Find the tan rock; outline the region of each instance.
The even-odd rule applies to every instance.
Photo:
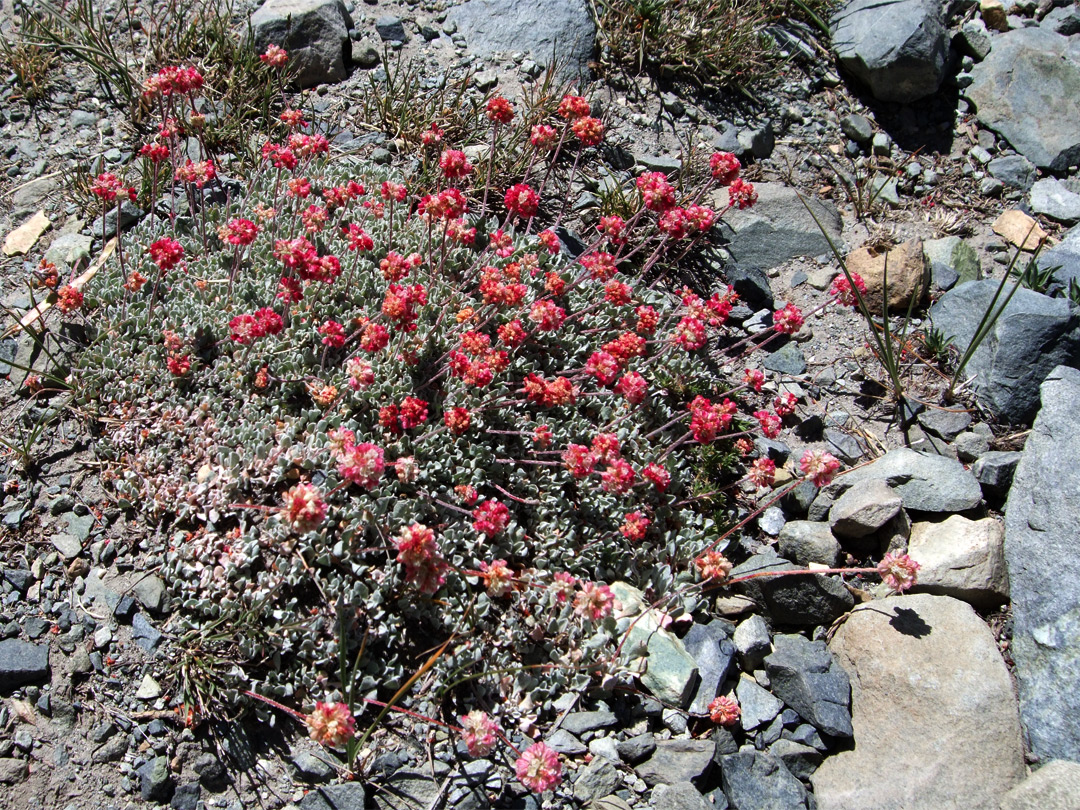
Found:
[[[1038,224],[1034,219],[1023,212],[1015,209],[1011,209],[1002,213],[993,224],[992,228],[995,233],[1003,238],[1010,244],[1021,248],[1026,251],[1034,251],[1042,241],[1047,240],[1048,234]]]
[[[851,679],[855,748],[827,758],[811,778],[819,810],[967,810],[996,807],[1000,798],[1026,775],[1018,709],[1009,674],[990,629],[968,604],[947,597],[917,594],[877,600],[858,607],[836,633],[829,647]]]
[[[907,552],[920,566],[916,590],[950,596],[970,603],[978,607],[992,607],[1006,602],[1009,596],[1008,577],[1004,552],[1005,526],[993,517],[973,521],[954,514],[941,523],[921,522],[913,524]]]
[[[51,222],[44,212],[39,210],[31,218],[8,234],[3,245],[3,251],[6,256],[26,254],[33,246],[44,232],[50,227]]]
[[[927,290],[930,278],[930,271],[924,256],[921,240],[911,240],[888,250],[871,247],[862,247],[850,253],[846,259],[848,270],[861,276],[867,287],[866,301],[872,313],[881,313],[885,284],[888,284],[888,302],[890,310],[906,310],[913,298],[916,303],[922,300]]]
[[[980,5],[980,12],[984,22],[988,29],[1006,32],[1010,30],[1010,26],[1007,17],[1007,13],[1004,5],[1003,0],[981,0]]]
[[[1000,810],[1075,810],[1080,807],[1080,764],[1064,760],[1053,760],[1032,773],[1029,777],[1008,792],[1001,801]]]

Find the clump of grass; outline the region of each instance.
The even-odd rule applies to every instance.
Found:
[[[793,16],[823,29],[821,15],[827,5],[827,0],[790,3],[783,0],[597,0],[594,7],[603,45],[602,64],[609,69],[651,74],[662,79],[687,82],[707,91],[743,88],[773,76],[782,62],[777,47],[765,28]]]
[[[32,17],[28,17],[21,23],[19,32],[11,36],[0,36],[0,55],[3,63],[12,73],[21,96],[30,104],[36,104],[47,97],[50,86],[50,76],[56,62],[56,54],[36,42],[39,33],[37,25]]]

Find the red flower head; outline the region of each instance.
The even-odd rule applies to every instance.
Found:
[[[713,179],[723,186],[729,186],[738,176],[742,165],[734,154],[726,152],[716,152],[710,158],[710,168]]]
[[[514,114],[513,108],[508,100],[500,96],[495,96],[488,101],[486,107],[486,114],[489,120],[496,124],[508,124],[513,120]]]
[[[439,163],[445,177],[449,179],[458,179],[463,178],[470,174],[473,170],[472,166],[468,161],[466,155],[460,150],[447,149],[443,151]]]
[[[539,206],[539,196],[536,191],[526,184],[520,183],[512,186],[506,191],[504,202],[509,212],[524,219],[532,218],[537,214]]]
[[[737,178],[728,186],[729,202],[729,207],[736,207],[740,209],[745,209],[751,207],[757,202],[758,196],[753,185],[745,182],[741,178]]]
[[[569,120],[577,120],[589,116],[591,111],[589,103],[582,96],[568,95],[564,96],[557,109],[557,113],[559,116]]]
[[[549,126],[540,124],[532,127],[530,136],[530,140],[535,149],[541,152],[551,151],[557,145],[558,139],[558,134],[556,130]]]
[[[602,141],[604,132],[604,125],[599,119],[592,117],[583,117],[574,122],[572,126],[572,130],[584,147],[596,146]]]

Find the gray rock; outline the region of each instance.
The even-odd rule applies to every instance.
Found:
[[[133,587],[134,595],[143,607],[155,613],[162,610],[166,594],[165,585],[158,576],[144,576],[137,580]]]
[[[66,532],[62,532],[53,535],[50,539],[53,546],[67,560],[71,560],[78,556],[82,550],[82,545],[80,541],[72,535]]]
[[[1010,155],[991,160],[987,165],[987,170],[992,177],[999,180],[1007,186],[1026,192],[1031,189],[1036,177],[1036,166],[1022,155]]]
[[[539,64],[547,64],[552,60],[561,67],[563,78],[572,79],[589,75],[597,28],[584,0],[469,0],[463,4],[452,7],[447,14],[447,22],[455,25],[466,40],[470,53],[475,56],[488,57],[498,52],[522,51]]]
[[[855,436],[833,427],[826,427],[823,434],[828,451],[847,464],[856,464],[866,452],[865,444]]]
[[[818,806],[824,810],[940,810],[944,808],[994,807],[1000,796],[1023,776],[1024,766],[1017,711],[1009,674],[992,633],[969,605],[947,597],[915,594],[886,598],[859,606],[835,634],[829,648],[851,678],[855,748],[826,758],[811,778]]]
[[[394,41],[399,42],[406,42],[406,34],[404,26],[400,18],[392,15],[384,15],[377,18],[374,23],[376,30],[380,37],[384,42]]]
[[[802,351],[795,343],[788,343],[779,349],[765,356],[762,362],[763,367],[768,370],[787,375],[802,375],[806,370],[807,366],[805,357]]]
[[[880,479],[866,479],[853,485],[834,502],[829,513],[829,521],[833,532],[838,536],[850,538],[862,538],[877,531],[900,512],[903,502],[901,496],[884,481]]]
[[[768,158],[772,153],[775,146],[775,136],[771,122],[767,121],[763,126],[753,129],[739,131],[738,140],[743,152],[750,154],[756,159],[761,160]]]
[[[958,50],[962,53],[970,56],[977,61],[982,61],[990,53],[992,46],[990,35],[981,19],[976,18],[963,23],[953,40]]]
[[[822,575],[787,576],[749,580],[735,585],[737,589],[763,607],[776,623],[806,626],[830,624],[854,605],[853,597],[838,580]],[[798,566],[781,559],[770,550],[752,557],[732,570],[731,576],[768,571],[800,570]]]
[[[401,769],[388,774],[381,780],[380,789],[373,794],[374,802],[367,806],[377,810],[400,810],[416,808],[428,808],[436,805],[440,792],[439,782],[435,781],[430,773],[426,773]],[[467,764],[472,765],[480,764],[482,768],[491,766],[480,759]]]
[[[760,668],[764,659],[772,649],[770,631],[763,618],[757,614],[753,614],[738,625],[733,635],[733,639],[739,658],[740,664],[745,671],[750,672]]]
[[[178,786],[173,794],[170,804],[171,810],[195,810],[198,806],[201,793],[201,786],[197,783],[189,783]]]
[[[730,264],[721,270],[728,283],[733,286],[740,299],[755,308],[772,310],[774,301],[773,295],[768,277],[762,269],[754,267],[744,267]]]
[[[782,763],[792,775],[799,779],[807,780],[822,762],[822,753],[813,747],[793,741],[795,740],[782,738],[769,746],[768,753]]]
[[[334,776],[335,772],[334,768],[321,757],[301,749],[291,751],[290,760],[300,777],[306,781],[322,782],[328,780]]]
[[[354,26],[342,0],[268,0],[249,19],[256,50],[261,54],[271,42],[282,47],[289,53],[289,68],[297,71],[297,84],[302,87],[341,81],[347,77],[346,55],[352,52],[348,32]]]
[[[839,563],[842,551],[840,545],[828,524],[814,521],[792,521],[785,524],[778,537],[778,548],[781,556],[802,566],[806,566],[813,563],[834,567]]]
[[[121,760],[127,752],[129,745],[129,741],[127,735],[118,735],[108,740],[92,752],[91,761],[98,764],[102,763],[115,762]]]
[[[713,806],[708,804],[697,788],[691,782],[683,782],[675,784],[658,786],[653,792],[652,801],[654,810],[713,810]]]
[[[1023,781],[1008,791],[1001,800],[999,810],[1075,810],[1080,792],[1080,764],[1063,760],[1052,760],[1035,771]]]
[[[138,769],[141,796],[144,801],[167,802],[171,799],[174,788],[173,781],[168,769],[169,759],[165,756],[159,756],[150,760]]]
[[[617,725],[617,719],[614,713],[607,709],[601,709],[596,711],[580,712],[571,713],[564,718],[560,728],[576,736],[589,732],[612,727]]]
[[[849,114],[840,119],[839,125],[844,135],[853,141],[861,144],[871,140],[873,136],[873,128],[871,123],[868,119],[861,115],[855,114]]]
[[[1042,385],[1042,407],[1034,423],[1014,477],[1006,508],[1006,555],[1010,578],[1014,628],[1011,648],[1019,689],[1021,713],[1032,753],[1040,759],[1080,759],[1080,696],[1073,674],[1080,669],[1080,553],[1073,539],[1080,519],[1080,476],[1074,464],[1062,462],[1074,458],[1080,447],[1076,405],[1080,391],[1080,370],[1057,367]]]
[[[878,100],[908,103],[936,93],[944,77],[948,45],[941,4],[930,0],[901,0],[883,5],[873,0],[849,0],[831,17],[830,28],[834,52],[842,65],[867,86]]]
[[[806,808],[807,792],[801,782],[791,774],[779,760],[767,754],[756,751],[741,751],[721,758],[720,764],[724,791],[732,807],[738,810],[799,810]]]
[[[1037,259],[1040,269],[1053,268],[1054,281],[1066,292],[1074,280],[1080,283],[1080,225],[1069,230],[1058,244],[1042,252]]]
[[[68,533],[74,537],[80,544],[86,542],[97,524],[95,517],[91,514],[79,515],[74,512],[70,512],[63,516],[67,526]]]
[[[1068,180],[1059,180],[1055,178],[1045,178],[1035,182],[1030,191],[1030,200],[1031,208],[1035,213],[1042,214],[1052,219],[1071,225],[1080,221],[1080,195],[1077,191],[1077,182]]]
[[[671,784],[688,781],[699,784],[707,777],[715,756],[715,743],[709,740],[683,739],[657,741],[656,749],[648,759],[635,766],[634,770],[648,785]]]
[[[672,177],[682,169],[682,162],[680,159],[667,156],[658,156],[647,154],[642,154],[635,157],[635,162],[649,171],[657,172],[661,172]]]
[[[847,674],[836,662],[821,640],[812,642],[801,636],[791,635],[777,635],[774,639],[774,651],[764,661],[770,679],[772,692],[804,719],[825,733],[835,737],[852,737],[850,703],[850,684]]]
[[[1066,299],[1053,299],[1029,289],[1018,288],[990,332],[976,350],[965,370],[966,375],[975,375],[975,387],[980,400],[1003,421],[1019,423],[1031,420],[1038,407],[1039,386],[1056,365],[1076,365],[1080,360],[1080,315]],[[999,281],[988,279],[961,285],[946,293],[931,309],[932,322],[947,336],[953,336],[955,348],[965,352],[998,289]]]
[[[857,483],[868,480],[883,480],[899,494],[906,509],[927,512],[961,512],[978,506],[981,501],[981,491],[973,476],[955,460],[936,456],[923,455],[905,448],[891,451],[867,466],[858,468],[839,477],[821,491],[811,508],[811,520],[820,501],[828,507],[842,494]]]
[[[352,782],[343,784],[319,787],[308,792],[299,803],[300,810],[369,810],[364,783]]]
[[[683,639],[683,643],[687,651],[694,659],[698,669],[699,679],[689,710],[692,714],[703,715],[708,714],[708,705],[715,698],[731,667],[736,654],[735,646],[729,637],[729,624],[721,620],[715,620],[707,624],[695,623]]]
[[[595,738],[589,742],[588,751],[595,757],[602,757],[617,765],[621,764],[621,759],[618,749],[616,740],[611,736]],[[680,716],[685,720],[685,715],[680,714]]]
[[[153,652],[160,643],[163,636],[149,621],[142,613],[137,613],[132,620],[132,635],[135,642],[140,648],[147,652]]]
[[[2,757],[0,760],[0,784],[16,785],[22,782],[29,776],[29,769],[28,764],[25,760],[11,757]]]
[[[758,518],[758,527],[766,534],[773,537],[778,535],[786,523],[786,519],[783,510],[779,507],[773,506],[766,509]]]
[[[8,693],[15,688],[47,679],[49,674],[49,663],[48,644],[34,644],[13,639],[0,640],[0,693]]]
[[[619,784],[619,775],[612,763],[603,758],[596,758],[584,769],[579,774],[574,783],[574,797],[583,802],[590,802],[608,795],[613,792]]]
[[[362,69],[370,69],[375,67],[381,62],[381,56],[378,49],[369,41],[362,40],[352,43],[352,62],[358,67]]]
[[[973,82],[967,90],[967,98],[974,103],[979,123],[1003,136],[1014,149],[1040,168],[1063,171],[1080,160],[1080,49],[1067,38],[1044,28],[1021,28],[995,37],[993,49],[987,58],[972,69]]]
[[[1004,548],[1004,525],[990,516],[973,522],[957,514],[940,523],[913,523],[907,552],[921,566],[915,588],[919,591],[950,596],[967,602],[979,608],[988,609],[1008,601],[1009,591]]]
[[[925,429],[947,441],[951,441],[970,426],[972,419],[970,412],[935,408],[920,412],[917,417],[918,421]]]
[[[966,431],[958,436],[953,443],[953,447],[959,460],[966,463],[972,462],[989,450],[989,438],[973,431]]]
[[[763,437],[759,437],[754,440],[754,445],[758,453],[774,461],[778,467],[783,465],[791,455],[791,450],[789,446],[783,442]]]
[[[627,739],[618,741],[617,748],[620,757],[630,764],[636,764],[650,757],[656,749],[657,744],[655,737],[652,733],[643,733]]]
[[[89,259],[93,239],[88,235],[73,233],[58,236],[52,240],[45,255],[46,260],[53,263],[61,270],[70,270],[78,262]]]
[[[980,262],[976,252],[965,242],[958,237],[953,236],[935,240],[923,241],[923,252],[931,268],[933,282],[942,290],[951,289],[955,284],[979,279],[981,272]]]
[[[995,497],[1002,497],[1007,493],[1011,485],[1015,471],[1022,454],[1014,451],[992,451],[983,454],[975,462],[972,468],[973,474],[982,487],[985,494]]]
[[[721,234],[728,242],[728,249],[737,265],[743,268],[769,269],[791,259],[802,256],[812,257],[830,252],[829,239],[839,246],[841,239],[841,222],[839,214],[831,203],[807,198],[808,212],[795,189],[776,182],[754,184],[760,199],[750,209],[729,211],[718,226]],[[711,204],[721,210],[728,204],[726,190],[713,193]],[[818,217],[828,236],[827,240],[813,217]]]
[[[588,750],[584,744],[573,735],[564,729],[560,727],[546,739],[547,744],[554,750],[559,753],[569,755],[576,755],[585,753]]]
[[[741,727],[746,731],[751,731],[763,725],[770,723],[783,709],[783,703],[756,682],[754,678],[746,674],[742,674],[735,688],[735,694],[741,710],[740,721]]]
[[[1080,9],[1074,4],[1051,9],[1043,19],[1042,25],[1049,28],[1059,34],[1069,36],[1080,33]]]

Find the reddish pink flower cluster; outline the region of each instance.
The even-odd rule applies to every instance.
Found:
[[[713,441],[717,435],[728,429],[737,410],[736,404],[729,399],[725,399],[722,403],[712,403],[708,398],[698,395],[688,406],[691,416],[690,429],[695,440],[700,443],[705,444]]]
[[[366,442],[355,445],[351,436],[342,441],[340,449],[337,453],[338,467],[339,472],[346,481],[368,490],[374,490],[378,485],[385,470],[384,450],[373,443]]]
[[[474,710],[459,718],[462,728],[462,738],[471,757],[484,757],[491,753],[496,744],[498,727],[495,723],[484,711]]]
[[[536,150],[543,152],[550,151],[555,148],[558,142],[558,134],[556,130],[550,126],[541,124],[532,127],[530,135],[530,141]]]
[[[746,209],[754,205],[758,199],[758,195],[753,185],[744,181],[740,178],[736,178],[728,187],[729,203],[729,207],[736,207],[740,209]]]
[[[424,196],[420,201],[418,211],[421,216],[449,221],[462,217],[467,210],[467,200],[463,193],[456,188],[451,187],[443,190],[437,194]]]
[[[804,318],[800,309],[793,304],[788,303],[781,309],[773,313],[773,319],[774,327],[777,331],[794,336],[801,328],[804,322]]]
[[[467,408],[461,407],[451,407],[444,410],[444,423],[453,435],[462,435],[467,432],[471,424],[471,416]]]
[[[650,463],[645,466],[642,472],[643,477],[652,483],[658,492],[664,492],[670,484],[671,479],[671,475],[669,471],[661,465],[657,463]]]
[[[710,717],[714,723],[724,726],[733,726],[738,723],[741,716],[741,709],[738,703],[734,698],[726,696],[719,696],[709,703],[708,709]]]
[[[592,117],[581,117],[572,124],[571,128],[574,134],[579,140],[583,147],[589,147],[598,145],[603,140],[604,128],[603,124],[599,119]]]
[[[711,550],[696,559],[695,564],[702,579],[708,581],[722,582],[727,579],[733,567],[732,563],[719,551]]]
[[[489,120],[496,124],[509,124],[513,119],[514,115],[514,111],[512,106],[506,98],[499,96],[495,96],[488,100],[486,107],[486,114]]]
[[[403,529],[395,541],[395,547],[398,552],[396,560],[404,565],[406,579],[417,587],[421,593],[434,594],[444,582],[448,564],[442,556],[435,540],[434,531],[420,523],[414,523]]]
[[[716,152],[710,156],[710,170],[713,178],[722,186],[728,186],[738,177],[742,165],[734,154],[727,152]]]
[[[508,508],[502,503],[495,499],[486,499],[479,504],[472,513],[474,530],[485,535],[489,538],[495,538],[509,525],[510,515]]]
[[[884,583],[896,593],[900,593],[913,587],[917,581],[917,573],[921,566],[907,554],[899,554],[887,553],[877,567],[878,572]]]
[[[175,178],[177,182],[190,183],[201,189],[216,178],[216,169],[212,161],[208,160],[194,162],[188,158],[185,163],[176,169]]]
[[[856,273],[850,273],[850,281],[847,275],[841,274],[834,278],[830,292],[843,306],[857,306],[859,296],[865,297],[867,293],[867,287],[861,276]]]
[[[258,226],[252,221],[241,218],[234,218],[219,229],[218,233],[221,238],[231,244],[239,246],[247,246],[253,242],[259,230]]]
[[[840,462],[830,454],[821,450],[808,449],[801,458],[799,466],[804,475],[818,487],[827,486],[832,480],[840,466]]]
[[[419,308],[427,303],[426,289],[420,284],[406,286],[392,283],[387,290],[380,310],[400,331],[409,332],[416,330],[416,321],[419,317]]]
[[[515,769],[518,780],[529,789],[537,793],[542,793],[557,786],[562,780],[562,769],[556,752],[550,748],[543,742],[537,742],[527,748],[515,762]]]
[[[648,386],[647,382],[643,376],[637,372],[628,372],[619,379],[614,388],[614,391],[625,398],[630,405],[637,405],[645,400],[648,390]]]
[[[574,599],[574,614],[595,622],[601,621],[612,613],[616,602],[614,595],[609,586],[592,582],[588,582],[583,584]]]
[[[626,538],[632,542],[639,542],[645,538],[649,526],[651,522],[644,514],[638,511],[634,511],[625,516],[624,522],[620,528],[620,533]]]
[[[172,269],[182,262],[185,254],[182,245],[177,241],[166,237],[162,237],[150,245],[147,251],[153,261],[163,273]]]
[[[262,54],[258,57],[263,63],[273,68],[281,68],[287,63],[288,55],[284,48],[272,43],[267,46],[266,52]]]
[[[279,334],[284,326],[282,317],[271,308],[265,307],[257,310],[251,314],[242,314],[231,319],[229,323],[230,339],[242,345],[247,345],[262,337]]]
[[[758,422],[764,436],[770,439],[776,438],[779,434],[782,425],[781,418],[777,415],[767,411],[760,410],[754,412],[753,415]]]
[[[439,165],[442,170],[445,177],[449,179],[459,179],[468,176],[473,170],[473,166],[469,163],[465,153],[459,150],[448,149],[443,151],[440,157]]]
[[[340,702],[329,704],[317,702],[315,709],[306,719],[311,739],[323,745],[339,748],[344,747],[355,735],[355,720],[347,705]]]
[[[586,99],[580,96],[566,94],[562,99],[557,109],[557,114],[562,117],[568,120],[577,120],[590,115],[591,111],[590,105]]]
[[[301,483],[286,491],[283,496],[282,520],[286,523],[295,531],[301,534],[316,529],[323,521],[327,512],[327,505],[322,496],[321,490],[311,484]]]
[[[134,202],[137,196],[134,187],[125,188],[121,180],[114,173],[103,173],[98,175],[91,187],[91,192],[105,202],[110,202],[116,200],[117,196],[122,193]]]
[[[765,374],[760,370],[756,370],[746,369],[744,373],[744,384],[751,388],[757,392],[761,392],[765,379]]]
[[[714,210],[698,205],[692,205],[684,209],[676,207],[669,209],[662,214],[658,222],[658,228],[672,240],[679,240],[694,235],[707,232],[715,222],[716,216]]]
[[[496,598],[502,598],[510,593],[513,583],[513,572],[507,565],[507,560],[497,559],[490,563],[482,562],[480,566],[480,575],[485,584],[485,589],[489,596]]]
[[[761,457],[754,461],[747,476],[750,481],[759,487],[766,487],[770,486],[774,483],[775,479],[776,466],[774,461],[765,457]]]
[[[508,211],[512,214],[524,219],[532,218],[538,213],[540,200],[538,194],[528,184],[520,183],[510,187],[505,194],[504,202]]]
[[[649,210],[662,214],[676,205],[675,189],[664,174],[659,172],[647,172],[638,177],[636,184],[643,197],[645,207]]]
[[[328,320],[318,328],[318,334],[322,335],[321,343],[330,348],[340,348],[344,345],[346,338],[344,327],[338,322],[332,320]]]
[[[82,306],[84,299],[83,293],[77,288],[71,285],[63,285],[57,291],[57,298],[55,306],[62,314],[67,314],[76,310]]]
[[[175,94],[193,94],[202,88],[204,84],[204,79],[200,72],[194,67],[183,68],[176,66],[169,66],[148,77],[143,83],[143,97],[149,100],[163,96],[169,96]]]
[[[773,405],[775,412],[781,417],[785,417],[794,413],[797,405],[797,398],[792,392],[785,392],[774,398]]]

